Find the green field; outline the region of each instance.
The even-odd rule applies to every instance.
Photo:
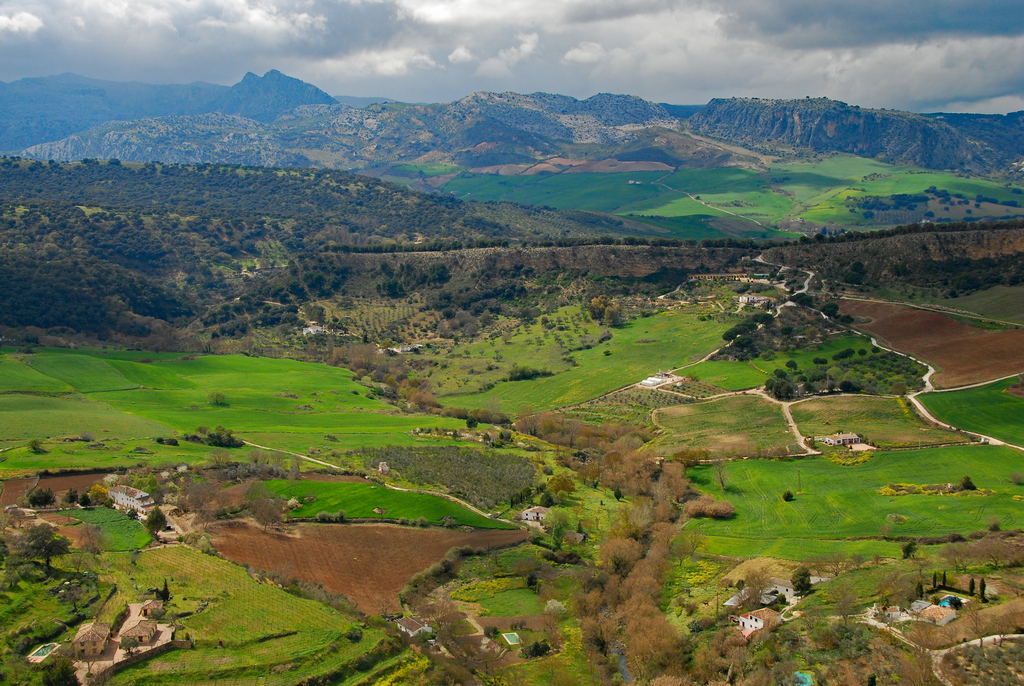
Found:
[[[194,650],[175,650],[120,672],[111,680],[111,684],[202,684],[223,683],[285,685],[337,669],[373,647],[384,635],[379,629],[364,627],[362,641],[353,644],[344,636],[354,620],[320,603],[296,597],[279,588],[252,580],[242,567],[182,546],[144,551],[133,565],[125,555],[113,556],[109,570],[103,574],[118,584],[119,592],[106,606],[115,610],[125,602],[137,602],[143,597],[135,589],[160,588],[166,578],[172,594],[171,611],[195,611],[202,602],[207,608],[182,620],[183,631],[198,642]],[[288,636],[259,640],[287,632],[298,632]]]
[[[683,448],[707,448],[714,453],[747,456],[771,449],[798,450],[796,442],[786,423],[780,406],[757,396],[732,396],[706,402],[676,406],[657,411],[656,422],[667,431],[654,444],[659,453],[671,453]]]
[[[961,435],[926,424],[916,414],[909,403],[902,398],[842,395],[814,399],[796,403],[791,406],[791,412],[803,435],[811,437],[846,432],[857,433],[880,447],[912,446],[967,441]]]
[[[1011,286],[997,285],[986,289],[952,299],[934,299],[936,304],[974,312],[996,318],[1024,323],[1024,286]]]
[[[72,391],[71,387],[61,381],[45,375],[28,365],[17,359],[9,358],[0,358],[0,393],[13,391],[30,392],[65,392]]]
[[[836,155],[814,162],[774,164],[766,171],[731,168],[705,169],[681,169],[673,173],[651,172],[608,174],[571,174],[520,176],[475,175],[464,173],[445,184],[442,188],[461,197],[479,200],[505,200],[566,209],[588,210],[631,216],[661,227],[663,233],[680,238],[703,238],[705,232],[715,236],[763,232],[768,236],[779,235],[771,227],[784,219],[801,219],[818,223],[867,228],[922,220],[925,208],[915,213],[881,213],[869,220],[861,210],[853,211],[846,198],[900,194],[920,194],[930,186],[972,199],[979,194],[1002,201],[1019,199],[1005,185],[984,179],[962,177],[949,173],[884,163],[860,157]],[[1021,215],[1020,209],[988,204],[974,211],[973,218]],[[726,212],[741,217],[730,230],[720,230],[702,220],[728,216]],[[937,215],[954,219],[963,219],[961,207],[949,212],[934,206]],[[696,219],[674,225],[671,219]]]
[[[999,518],[1004,529],[1017,528],[1024,522],[1024,508],[1012,496],[1024,494],[1024,487],[1010,484],[1009,475],[1021,466],[1020,453],[1010,448],[990,446],[962,446],[874,453],[868,462],[853,466],[840,466],[820,457],[781,462],[758,460],[728,462],[728,489],[722,495],[709,467],[693,467],[686,473],[702,489],[733,502],[737,515],[731,520],[700,522],[704,532],[716,539],[709,552],[739,556],[774,555],[799,559],[833,547],[849,547],[848,537],[878,536],[883,526],[890,525],[893,535],[936,536],[952,532],[964,534],[986,528],[991,517]],[[996,491],[988,496],[909,495],[894,497],[879,495],[876,491],[891,482],[926,484],[957,482],[968,474],[979,488]],[[858,541],[854,547],[874,548],[885,541]],[[797,495],[793,502],[784,502],[780,496],[788,489]],[[891,523],[888,515],[901,515],[906,523]],[[815,545],[792,541],[821,541]]]
[[[918,398],[933,416],[956,427],[984,434],[1020,446],[1024,446],[1024,398],[1013,395],[1006,390],[1017,379],[1011,379],[976,388],[959,391],[921,394]]]
[[[424,516],[432,524],[437,524],[445,517],[453,517],[458,524],[482,528],[511,528],[510,525],[482,516],[444,498],[432,495],[389,489],[381,485],[362,483],[342,483],[307,481],[273,480],[265,483],[271,491],[286,499],[297,498],[302,505],[290,513],[294,517],[314,517],[320,512],[334,513],[342,509],[350,519],[380,518],[396,519],[403,518],[414,521]],[[386,510],[384,514],[374,513],[374,507]],[[317,499],[309,503],[303,500],[311,495]]]
[[[562,348],[550,340],[541,338],[540,326],[530,327],[505,344],[498,340],[493,348],[488,342],[466,346],[466,354],[472,362],[479,354],[481,360],[473,367],[478,368],[488,365],[497,353],[503,357],[504,370],[513,363],[559,372],[553,376],[525,381],[500,382],[491,390],[481,393],[446,394],[442,401],[448,406],[485,407],[494,397],[506,411],[516,412],[525,404],[537,409],[547,409],[582,402],[626,385],[638,382],[661,369],[673,369],[694,361],[718,344],[721,333],[728,326],[712,321],[700,321],[695,312],[667,311],[654,316],[631,321],[619,328],[612,329],[612,339],[586,350],[571,351],[577,366],[573,367],[561,361]],[[480,378],[472,384],[487,382],[488,375],[467,376],[466,380]],[[591,337],[596,343],[597,327],[590,325]],[[493,375],[499,381],[503,372],[499,370]],[[455,359],[461,365],[468,364]]]
[[[740,390],[761,387],[769,376],[749,363],[743,362],[715,361],[707,361],[680,371],[681,374],[727,390]]]
[[[103,551],[126,551],[139,549],[144,547],[153,539],[138,520],[132,519],[112,508],[99,507],[90,509],[61,511],[61,514],[80,521],[97,525],[103,533]]]
[[[70,355],[62,353],[43,353],[32,356],[31,360],[33,368],[41,373],[68,384],[78,391],[84,393],[99,391],[112,391],[133,388],[138,385],[128,380],[116,369],[105,361],[88,355]]]
[[[56,471],[70,469],[102,469],[106,470],[142,466],[160,467],[165,465],[192,464],[202,464],[208,462],[211,450],[209,446],[182,441],[178,446],[161,445],[152,440],[105,439],[104,449],[90,449],[83,443],[43,442],[44,453],[36,453],[25,446],[17,446],[0,452],[0,479],[33,474],[43,470]],[[234,449],[235,459],[241,461],[247,448]],[[134,452],[139,446],[153,454]],[[97,431],[97,437],[109,435]]]
[[[19,394],[0,395],[0,441],[76,435],[89,430],[99,438],[133,438],[169,436],[172,431],[194,432],[198,426],[226,426],[244,437],[251,432],[260,444],[304,451],[330,433],[341,438],[330,447],[342,450],[395,443],[408,444],[415,442],[407,432],[423,426],[454,428],[465,425],[460,420],[404,414],[367,394],[369,389],[355,383],[349,370],[292,360],[231,356],[208,356],[187,360],[154,356],[155,362],[141,363],[108,353],[59,352],[49,351],[32,356],[33,368],[12,360],[3,360],[0,381],[10,391],[71,390],[53,377],[58,377],[80,391],[88,390],[87,401],[80,396],[48,397]],[[221,406],[210,403],[206,397],[212,391],[221,391],[227,398]]]
[[[101,433],[105,428],[111,437],[134,438],[169,435],[171,429],[156,421],[123,413],[103,402],[93,402],[78,396],[58,397],[35,396],[19,394],[0,396],[0,444],[6,441],[79,435],[85,431],[91,431],[98,437],[107,437]]]

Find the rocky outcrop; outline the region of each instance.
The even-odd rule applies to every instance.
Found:
[[[868,157],[879,157],[888,162],[909,163],[928,168],[986,171],[991,165],[978,155],[979,149],[959,131],[942,120],[900,111],[866,109],[825,98],[794,100],[732,98],[714,100],[688,120],[694,133],[723,139],[753,147],[805,149],[816,152],[843,152]]]

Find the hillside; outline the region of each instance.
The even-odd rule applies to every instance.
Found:
[[[756,166],[756,157],[686,135],[679,120],[662,106],[633,96],[601,94],[582,100],[560,95],[480,92],[450,103],[423,105],[388,102],[371,104],[360,109],[344,104],[304,104],[274,117],[248,117],[240,106],[199,113],[179,113],[108,122],[60,139],[26,147],[21,154],[31,158],[62,161],[92,158],[147,162],[264,164],[275,166],[314,166],[362,170],[374,174],[392,173],[405,162],[454,164],[463,169],[509,164],[532,164],[557,156],[589,160],[608,158],[662,162],[673,167]]]
[[[200,82],[181,85],[157,85],[134,82],[103,81],[70,74],[0,83],[0,150],[12,151],[62,138],[113,121],[124,121],[173,116],[190,116],[213,113],[236,115],[262,122],[274,121],[280,114],[302,105],[336,103],[333,98],[311,85],[272,70],[261,77],[248,72],[239,84],[229,87]]]
[[[695,133],[715,137],[758,148],[801,148],[816,152],[842,152],[935,169],[961,169],[974,172],[988,171],[995,165],[960,131],[942,121],[906,112],[861,108],[825,98],[790,100],[731,98],[713,100],[702,110],[691,117],[689,123]]]

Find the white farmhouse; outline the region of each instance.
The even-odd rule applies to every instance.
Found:
[[[155,505],[151,496],[146,492],[131,487],[118,485],[108,489],[108,495],[114,502],[116,506],[122,509],[128,509],[133,510],[140,514],[147,514]]]
[[[737,620],[741,634],[747,639],[755,632],[767,628],[771,630],[778,624],[779,613],[769,608],[764,608],[739,616]]]
[[[815,440],[830,446],[835,446],[854,445],[862,442],[861,437],[855,433],[837,433],[830,436],[816,437]]]
[[[533,507],[523,511],[520,516],[520,519],[524,521],[535,521],[539,522],[544,520],[551,511],[548,507],[539,506],[537,507]]]
[[[428,625],[417,618],[413,617],[404,617],[396,621],[399,630],[411,637],[415,637],[421,633],[428,633],[432,632],[432,628]]]

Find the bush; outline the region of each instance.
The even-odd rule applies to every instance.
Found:
[[[49,506],[55,504],[55,496],[51,489],[47,488],[39,488],[37,487],[28,492],[26,497],[30,505],[35,508]]]
[[[794,496],[792,492],[788,490],[783,493],[782,498],[785,502],[790,502],[794,500]]]
[[[704,495],[689,501],[684,504],[684,510],[689,517],[696,518],[728,519],[734,516],[735,512],[734,506],[727,500],[716,501],[713,497]]]
[[[553,376],[553,372],[547,370],[518,365],[517,363],[514,363],[505,380],[512,381],[529,380],[541,377],[548,377]]]
[[[535,658],[544,656],[550,652],[550,647],[547,641],[542,639],[542,640],[534,642],[525,647],[522,652],[525,658]]]
[[[347,631],[345,635],[346,639],[353,643],[357,643],[361,641],[363,637],[363,632],[358,626],[354,626]]]

